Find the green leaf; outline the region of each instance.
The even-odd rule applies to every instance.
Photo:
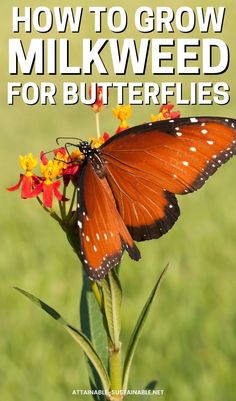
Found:
[[[106,332],[104,328],[103,317],[93,292],[92,292],[90,283],[89,282],[88,276],[84,274],[83,277],[83,286],[81,295],[80,306],[80,314],[81,328],[84,334],[89,338],[102,361],[105,367],[108,367],[108,362],[107,341]],[[96,384],[97,389],[101,389],[101,382],[99,377],[96,371],[89,361],[91,371],[90,373],[92,381]]]
[[[143,308],[130,339],[124,365],[123,386],[123,390],[127,390],[128,383],[130,371],[131,366],[136,347],[145,321],[147,317],[154,298],[162,278],[168,267],[168,265],[167,265],[164,270],[163,270],[154,287],[146,303]]]
[[[93,392],[92,396],[94,400],[95,401],[106,401],[105,396],[106,395],[100,395],[96,394],[96,391],[101,388],[100,387],[96,387],[98,386],[94,384],[91,378],[89,380],[91,390],[93,390]]]
[[[115,348],[118,349],[120,348],[119,340],[121,325],[121,311],[122,291],[119,279],[114,269],[112,269],[101,283],[102,287],[103,298],[104,310],[108,329],[110,338]]]
[[[19,288],[13,287],[28,298],[34,303],[46,312],[53,318],[58,321],[80,346],[96,370],[101,380],[104,390],[109,391],[110,387],[110,381],[107,373],[102,361],[101,360],[89,339],[80,331],[69,324],[65,320],[61,315],[48,305],[36,297],[29,293]]]

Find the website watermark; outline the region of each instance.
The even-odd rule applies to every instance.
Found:
[[[72,395],[75,396],[91,396],[89,395],[95,396],[93,395],[102,396],[100,395],[107,396],[121,395],[126,396],[130,395],[137,396],[163,396],[164,394],[164,390],[162,389],[137,389],[117,390],[113,390],[109,392],[108,392],[104,390],[97,390],[73,389],[72,391]]]

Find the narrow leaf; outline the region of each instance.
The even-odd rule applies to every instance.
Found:
[[[28,298],[34,303],[46,312],[53,318],[58,321],[80,346],[93,365],[97,372],[101,380],[104,390],[109,391],[110,385],[110,381],[108,375],[104,366],[95,349],[90,341],[83,333],[66,322],[62,316],[52,308],[48,305],[36,297],[29,293],[19,288],[13,287],[18,291],[24,295]]]
[[[119,279],[114,269],[113,268],[102,282],[102,290],[103,294],[104,308],[109,334],[113,344],[114,344],[115,348],[119,348],[119,340],[121,325],[121,309],[122,291]]]
[[[95,401],[106,401],[105,398],[105,396],[103,395],[99,395],[96,393],[99,388],[98,386],[97,388],[97,384],[95,387],[95,385],[91,379],[90,377],[89,381],[91,390],[93,390],[93,392],[92,396],[94,400]]]
[[[106,334],[104,327],[102,314],[91,288],[87,275],[83,274],[83,287],[81,295],[80,306],[80,314],[81,328],[83,332],[89,339],[92,343],[95,349],[102,361],[106,368],[108,364],[107,339]],[[101,388],[101,384],[100,379],[96,371],[88,359],[91,372],[90,373],[92,381],[96,384],[97,389]]]
[[[154,298],[162,278],[168,267],[168,265],[167,265],[161,274],[156,283],[140,315],[133,332],[129,343],[128,348],[126,355],[124,366],[123,385],[123,390],[127,390],[128,383],[130,371],[131,366],[136,347],[145,321],[147,317]]]

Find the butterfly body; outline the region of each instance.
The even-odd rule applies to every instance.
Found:
[[[78,146],[80,151],[84,156],[84,158],[85,162],[90,163],[93,167],[97,175],[101,178],[102,178],[106,175],[105,162],[102,156],[102,153],[100,148],[93,148],[89,142],[85,141],[81,141],[80,145]]]
[[[98,149],[94,148],[87,141],[82,141],[78,146],[84,157],[78,175],[78,238],[80,242],[81,258],[83,265],[91,278],[97,280],[102,279],[110,269],[120,262],[124,249],[128,252],[130,257],[137,261],[141,256],[134,241],[142,241],[157,238],[168,232],[177,220],[180,213],[176,196],[191,193],[201,188],[208,179],[216,170],[236,153],[236,120],[217,117],[194,117],[150,123],[131,128],[111,138]]]

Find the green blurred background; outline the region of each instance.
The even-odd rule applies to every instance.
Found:
[[[31,151],[37,155],[41,149],[47,150],[55,147],[55,137],[67,135],[90,137],[95,133],[94,116],[90,108],[85,106],[63,106],[59,92],[57,106],[26,106],[19,99],[14,107],[6,106],[6,81],[52,81],[59,85],[63,81],[83,81],[84,77],[8,77],[8,39],[14,36],[11,31],[11,6],[82,6],[97,5],[96,1],[65,2],[15,1],[1,3],[0,49],[1,71],[1,97],[0,112],[1,146],[1,207],[0,211],[1,233],[1,287],[0,391],[2,400],[66,401],[74,398],[71,394],[74,388],[89,388],[84,356],[73,341],[54,322],[13,290],[11,286],[18,286],[35,294],[57,310],[70,322],[76,325],[79,319],[79,300],[81,289],[81,269],[63,234],[54,221],[50,219],[34,200],[20,201],[18,193],[8,193],[5,188],[16,183],[19,174],[18,155]],[[164,401],[192,401],[204,399],[210,401],[235,400],[236,351],[235,342],[236,317],[235,313],[236,295],[235,287],[236,197],[235,175],[236,159],[221,169],[199,193],[179,198],[182,214],[180,220],[167,236],[157,241],[139,244],[143,259],[138,264],[124,257],[120,276],[124,289],[123,326],[123,347],[126,347],[128,338],[140,310],[161,269],[169,262],[170,266],[141,339],[134,361],[129,388],[142,389],[151,380],[158,380],[158,387],[165,390]],[[224,106],[190,106],[180,107],[183,116],[196,115],[218,115],[236,117],[236,84],[235,79],[236,61],[235,34],[236,8],[233,0],[207,2],[185,1],[184,6],[226,6],[226,13],[223,34],[215,34],[211,32],[201,37],[218,37],[226,41],[231,51],[231,63],[227,72],[217,77],[174,77],[187,85],[192,80],[227,81],[231,88],[231,102]],[[82,25],[81,35],[62,35],[71,39],[72,61],[76,62],[78,45],[82,36],[96,38],[89,21]],[[151,113],[157,114],[157,106],[137,107],[133,108],[132,126],[148,120]],[[128,2],[119,1],[119,5],[127,9],[131,23],[126,32],[118,37],[136,37],[132,25],[132,14],[138,6],[145,5],[142,0]],[[112,133],[117,123],[112,116],[113,94],[109,106],[101,116],[102,129]],[[152,77],[148,72],[144,81],[166,81],[169,77]],[[21,35],[25,44],[32,37],[42,37],[39,33]],[[175,9],[184,3],[171,0],[167,5]],[[128,71],[126,81],[141,81]],[[110,7],[118,4],[113,1],[98,3]],[[147,3],[152,8],[162,5],[151,0]],[[95,74],[85,79],[95,81],[101,79]],[[199,37],[198,28],[188,36]],[[103,36],[116,37],[104,29]],[[116,80],[115,76],[108,76],[106,80]],[[177,33],[173,37],[184,37]],[[54,31],[48,37],[56,36]],[[125,77],[118,77],[122,82]]]

